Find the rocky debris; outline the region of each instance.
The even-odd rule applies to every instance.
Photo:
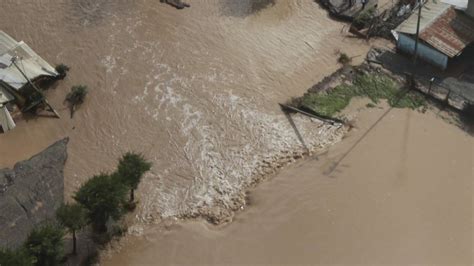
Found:
[[[64,187],[63,170],[67,157],[67,149],[68,137],[55,143],[40,153],[34,156],[28,160],[17,163],[13,169],[4,169],[0,170],[0,247],[17,247],[23,242],[32,228],[36,225],[47,220],[54,219],[55,211],[63,201]]]
[[[404,5],[400,2],[391,9],[385,11],[373,18],[370,24],[370,26],[367,32],[367,37],[381,37],[389,39],[393,38],[392,34],[392,30],[396,28],[411,15],[411,10],[409,6]]]
[[[338,85],[345,83],[351,83],[353,79],[354,79],[356,75],[356,71],[354,67],[350,65],[346,65],[336,71],[330,75],[325,77],[319,82],[311,87],[308,91],[310,92],[314,92],[314,93],[326,91],[335,87]]]
[[[328,10],[331,15],[338,18],[347,20],[351,21],[362,11],[372,7],[377,6],[379,0],[365,0],[365,7],[362,3],[364,2],[361,0],[321,0],[320,2],[322,6],[323,6]]]
[[[190,7],[190,4],[184,2],[180,0],[160,0],[161,3],[165,3],[170,5],[178,9],[182,9],[188,7]]]

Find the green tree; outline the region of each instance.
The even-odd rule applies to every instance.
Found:
[[[86,209],[77,203],[72,204],[68,204],[68,203],[61,206],[56,212],[56,216],[59,223],[69,230],[72,235],[73,239],[73,254],[76,254],[76,232],[82,229],[88,224],[88,220],[87,216],[88,214]]]
[[[0,265],[5,265],[5,266],[9,265],[22,266],[31,266],[35,263],[35,258],[28,253],[24,248],[19,248],[14,250],[8,249],[0,249]]]
[[[128,186],[130,190],[130,202],[134,202],[134,190],[137,189],[139,183],[145,172],[150,171],[152,164],[146,160],[142,154],[132,153],[133,152],[128,152],[122,156],[123,157],[119,160],[118,169],[118,176],[121,178],[122,182]]]
[[[64,254],[63,249],[63,238],[65,234],[64,230],[60,227],[56,225],[51,224],[47,224],[42,226],[35,228],[29,234],[25,243],[25,247],[29,254],[35,257],[35,261],[34,265],[38,265],[41,266],[46,265],[50,266],[59,265],[62,258]]]
[[[107,231],[106,224],[109,218],[116,219],[120,218],[123,213],[123,203],[124,203],[127,190],[126,186],[117,180],[115,176],[104,174],[94,176],[80,187],[80,189],[75,193],[74,198],[75,200],[88,210],[88,215],[93,227],[96,231],[103,232]]]

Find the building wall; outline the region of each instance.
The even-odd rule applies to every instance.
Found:
[[[444,70],[447,66],[448,62],[448,56],[442,53],[431,47],[419,42],[418,45],[417,53],[420,59],[432,64]],[[408,35],[399,32],[399,37],[397,43],[397,48],[402,51],[410,54],[414,54],[415,42],[413,38]]]
[[[474,0],[468,0],[468,6],[466,12],[469,15],[474,18]]]

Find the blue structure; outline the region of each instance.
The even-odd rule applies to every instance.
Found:
[[[446,55],[440,52],[436,49],[430,46],[423,43],[424,42],[418,42],[417,54],[419,58],[440,68],[444,70],[447,68],[448,62],[449,57]],[[413,55],[415,48],[415,40],[411,36],[401,33],[400,32],[397,44],[397,49],[406,53]]]

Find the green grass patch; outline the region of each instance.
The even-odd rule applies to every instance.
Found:
[[[414,91],[407,91],[399,88],[398,84],[392,79],[386,75],[380,74],[360,74],[355,80],[353,84],[349,85],[344,84],[336,87],[326,93],[308,93],[303,96],[301,102],[301,106],[323,116],[332,117],[337,113],[344,109],[350,102],[353,97],[367,97],[371,100],[373,104],[377,104],[381,99],[386,99],[391,106],[399,108],[410,108],[415,109],[425,105],[425,99],[421,94]]]

